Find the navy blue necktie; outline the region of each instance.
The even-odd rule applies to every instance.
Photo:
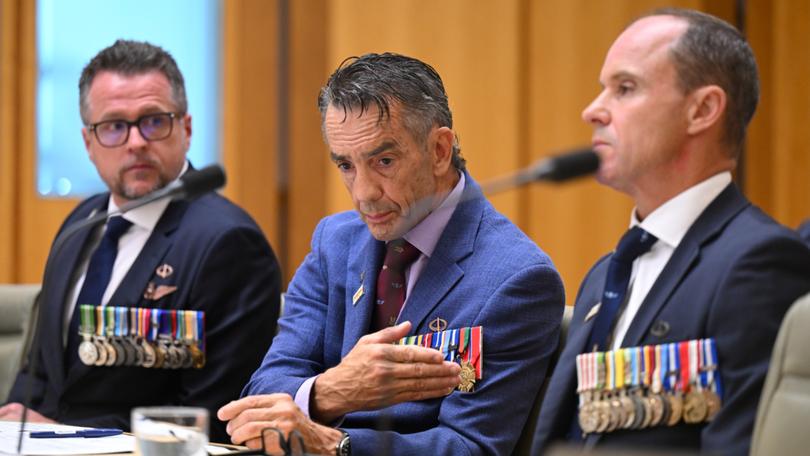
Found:
[[[133,224],[119,215],[108,219],[106,229],[98,246],[91,257],[82,287],[79,294],[69,325],[66,350],[67,368],[74,363],[78,358],[79,335],[78,334],[80,318],[80,305],[87,304],[97,306],[102,304],[102,298],[110,280],[118,249],[118,240],[129,228]]]
[[[658,239],[644,230],[637,225],[624,234],[610,260],[600,308],[597,313],[588,343],[585,349],[586,353],[595,350],[603,351],[607,350],[607,340],[618,312],[625,300],[629,283],[634,260],[648,251]]]

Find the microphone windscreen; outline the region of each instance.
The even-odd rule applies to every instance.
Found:
[[[199,170],[190,170],[183,175],[180,180],[184,189],[185,199],[193,199],[203,194],[217,189],[223,186],[227,180],[223,169],[220,165],[214,164],[203,168]]]
[[[598,170],[600,162],[599,156],[589,148],[574,151],[569,153],[557,156],[552,158],[550,168],[544,177],[545,179],[558,182],[591,174]]]

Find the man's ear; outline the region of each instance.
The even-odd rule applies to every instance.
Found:
[[[721,120],[725,111],[727,103],[727,96],[724,90],[716,85],[710,85],[696,89],[690,96],[690,100],[687,112],[687,133],[691,135],[697,135],[709,129],[718,124]]]
[[[433,129],[429,137],[429,150],[431,154],[431,158],[433,163],[434,175],[439,176],[445,175],[452,164],[453,145],[455,142],[455,135],[451,129],[447,127],[440,127]]]

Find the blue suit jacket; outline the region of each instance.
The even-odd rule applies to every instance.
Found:
[[[643,430],[626,430],[588,437],[586,444],[635,446],[682,447],[726,454],[747,454],[758,402],[780,322],[791,303],[810,289],[810,250],[789,230],[779,225],[744,198],[734,184],[730,184],[703,212],[688,231],[643,302],[622,343],[624,347],[657,344],[712,337],[716,339],[720,372],[725,389],[722,408],[711,423],[650,428]],[[575,356],[584,351],[595,318],[582,322],[590,309],[601,300],[608,263],[609,255],[600,260],[586,276],[578,295],[566,346],[555,369],[543,403],[535,435],[533,454],[540,454],[552,441],[565,438],[577,408]]]
[[[561,281],[548,256],[484,199],[478,187],[469,177],[461,200],[407,301],[399,320],[413,322],[412,335],[430,332],[428,323],[438,317],[447,321],[448,329],[479,325],[483,326],[483,380],[476,384],[474,393],[455,392],[444,398],[399,404],[379,411],[349,413],[340,426],[352,436],[352,454],[442,454],[507,454],[513,449],[556,347],[564,301]],[[284,314],[279,322],[280,332],[259,370],[253,376],[243,395],[285,392],[293,396],[303,382],[337,364],[369,330],[374,301],[376,276],[381,266],[384,243],[374,239],[354,211],[323,218],[313,234],[312,250],[294,276],[286,295]],[[363,285],[364,295],[355,303],[351,302],[354,294]],[[374,430],[381,425],[392,431]]]
[[[223,423],[216,420],[216,409],[236,398],[269,347],[276,327],[280,292],[280,272],[275,256],[261,231],[245,212],[219,195],[207,194],[192,202],[172,202],[166,209],[140,254],[110,300],[110,305],[170,309],[202,310],[206,312],[206,364],[204,368],[172,370],[131,367],[89,367],[77,361],[73,366],[64,367],[63,327],[65,303],[84,249],[92,230],[85,229],[67,240],[60,252],[52,252],[49,260],[51,273],[40,297],[41,319],[39,326],[36,375],[29,375],[27,366],[19,373],[8,400],[22,402],[29,384],[33,387],[32,408],[57,421],[69,424],[129,429],[130,410],[137,406],[168,404],[201,406],[211,410],[211,440],[229,442]],[[106,209],[109,193],[85,199],[69,216],[60,230],[96,211]],[[158,285],[177,286],[177,290],[155,301],[143,298],[148,282]],[[156,274],[156,267],[168,263],[175,271],[163,279]]]

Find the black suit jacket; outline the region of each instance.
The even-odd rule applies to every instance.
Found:
[[[759,399],[778,328],[787,309],[800,296],[810,290],[810,251],[793,232],[776,223],[742,196],[731,183],[707,208],[690,228],[641,305],[622,343],[624,347],[657,344],[712,337],[716,339],[720,372],[725,388],[722,408],[711,423],[696,425],[678,425],[589,435],[586,445],[648,446],[689,449],[728,454],[747,454]],[[590,309],[601,300],[610,254],[600,260],[586,276],[578,295],[566,346],[554,371],[542,407],[535,435],[533,454],[540,454],[550,443],[565,438],[577,408],[575,357],[584,350],[594,319],[583,321]]]
[[[79,264],[92,230],[83,230],[67,240],[59,252],[51,252],[49,259],[50,277],[46,277],[40,302],[41,310],[37,336],[37,373],[31,376],[26,365],[19,373],[8,400],[22,402],[29,384],[33,391],[32,408],[53,419],[68,424],[128,429],[132,407],[164,404],[199,406],[209,409],[211,441],[229,441],[222,422],[216,420],[216,410],[227,402],[238,398],[241,389],[259,365],[273,338],[279,311],[280,273],[277,261],[267,241],[254,221],[242,210],[219,195],[207,194],[192,202],[178,201],[169,204],[141,252],[110,300],[110,305],[170,309],[204,310],[206,320],[206,364],[204,368],[171,370],[136,367],[90,367],[78,362],[71,366],[64,367],[63,325],[66,300]],[[85,200],[71,213],[60,230],[106,207],[109,195],[105,193]],[[178,287],[175,291],[157,300],[143,298],[149,282]],[[164,279],[155,273],[162,264],[170,264],[174,272]]]

